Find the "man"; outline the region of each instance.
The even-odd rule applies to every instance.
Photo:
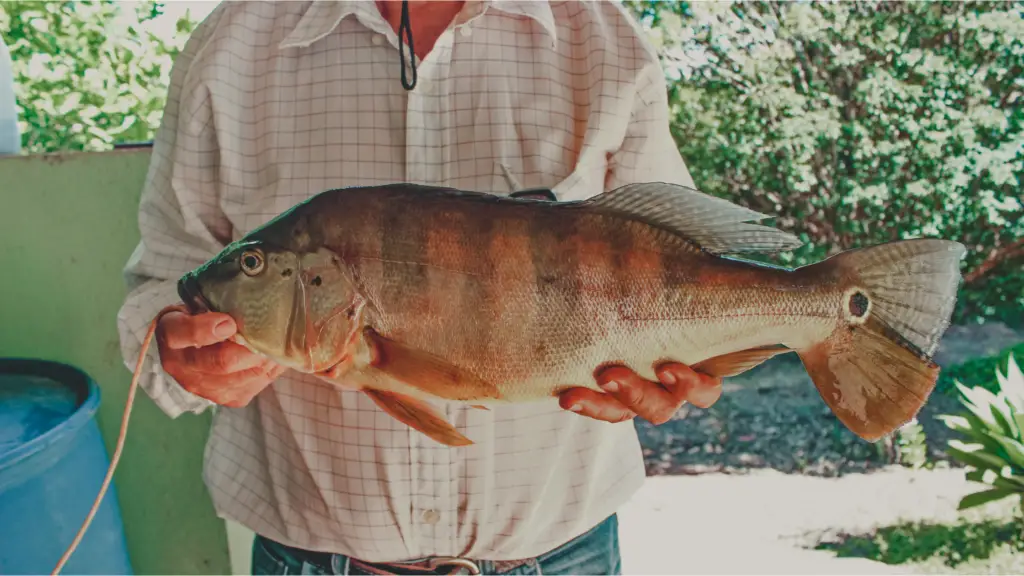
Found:
[[[161,307],[176,302],[176,279],[267,219],[316,193],[332,188],[408,181],[505,194],[524,188],[549,188],[559,200],[580,199],[629,182],[661,180],[693,185],[669,133],[665,83],[655,55],[623,8],[610,2],[477,1],[345,2],[223,3],[200,25],[175,63],[167,104],[140,207],[141,243],[127,266],[131,289],[119,318],[125,359],[132,367],[148,322]],[[157,404],[172,417],[219,404],[206,451],[204,478],[219,514],[255,530],[254,569],[258,572],[418,573],[462,567],[492,573],[619,573],[615,510],[645,481],[644,466],[632,416],[663,423],[686,401],[708,407],[721,394],[720,382],[675,364],[660,369],[660,382],[647,382],[627,368],[615,367],[595,375],[608,394],[573,388],[554,406],[515,406],[487,411],[449,407],[445,417],[477,443],[461,450],[439,445],[383,413],[366,397],[281,368],[226,340],[236,330],[229,316],[173,314],[160,323],[154,373],[142,384]]]

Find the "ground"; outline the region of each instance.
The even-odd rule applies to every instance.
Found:
[[[950,435],[934,415],[959,411],[955,398],[935,393],[918,418],[927,433],[930,459],[939,462],[939,469],[915,471],[889,464],[883,451],[851,434],[828,411],[796,357],[782,357],[727,382],[722,399],[710,409],[685,408],[675,420],[656,427],[637,421],[650,481],[623,512],[623,553],[626,573],[834,574],[959,573],[1024,573],[1023,548],[1015,559],[1008,548],[979,549],[1007,539],[1006,532],[1024,529],[1009,520],[1016,502],[1002,501],[960,518],[955,509],[960,497],[981,488],[963,479],[963,469],[949,466],[942,449]],[[942,367],[993,354],[1024,341],[1024,332],[997,323],[981,326],[951,327],[935,357]],[[955,539],[947,525],[960,521]]]

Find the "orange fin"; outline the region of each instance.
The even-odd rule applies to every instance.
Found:
[[[693,370],[715,377],[730,377],[740,374],[757,366],[769,359],[779,354],[792,351],[789,347],[778,345],[774,345],[742,350],[706,359],[692,366]]]
[[[862,439],[873,442],[895,430],[917,415],[935,386],[939,371],[938,366],[899,340],[895,333],[874,319],[870,319],[862,325],[840,326],[823,342],[798,352],[809,375],[824,401],[843,424]]]
[[[872,442],[890,434],[916,416],[934,389],[940,369],[931,359],[951,319],[961,279],[960,263],[967,250],[961,243],[927,238],[899,241],[843,252],[823,261],[806,267],[802,273],[827,278],[843,278],[846,285],[837,313],[840,321],[831,334],[822,341],[797,351],[822,398],[841,422],[860,438]]]
[[[469,373],[436,356],[407,347],[380,335],[368,327],[363,333],[373,351],[372,366],[395,380],[439,398],[449,400],[470,402],[476,400],[501,398],[497,387]]]
[[[457,431],[436,409],[425,402],[412,397],[391,392],[364,389],[363,393],[370,397],[381,409],[393,417],[416,430],[441,443],[450,446],[466,446],[474,443]]]

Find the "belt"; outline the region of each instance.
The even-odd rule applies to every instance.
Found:
[[[373,563],[346,556],[350,569],[370,574],[389,575],[426,575],[461,574],[478,575],[482,574],[481,561],[466,558],[450,557],[433,557],[405,562],[385,563]],[[329,570],[332,564],[332,554],[324,552],[307,551],[264,539],[264,544],[271,548],[277,548],[294,558],[311,562]],[[530,563],[533,559],[492,561],[493,571],[501,574]]]
[[[349,558],[350,567],[372,574],[386,575],[409,574],[461,574],[478,575],[482,574],[479,562],[470,559],[458,557],[434,557],[411,562],[391,563],[370,563],[353,558]],[[503,573],[527,564],[531,560],[512,560],[510,561],[492,561],[495,573]]]

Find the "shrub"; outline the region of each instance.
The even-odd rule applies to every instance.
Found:
[[[126,3],[108,0],[99,2],[79,1],[25,1],[0,3],[0,29],[11,52],[23,150],[28,154],[72,150],[107,150],[117,143],[150,140],[159,124],[165,101],[171,63],[195,24],[187,17],[178,21],[176,43],[168,43],[144,30],[145,23],[160,15],[162,3],[150,1]]]
[[[941,371],[936,387],[936,392],[954,396],[958,394],[955,383],[959,382],[968,386],[979,386],[993,393],[998,392],[999,380],[993,380],[990,375],[1001,366],[1007,364],[1011,356],[1024,358],[1024,341],[995,355],[991,356],[970,359],[960,364],[945,368]]]
[[[779,226],[798,232],[808,244],[792,254],[781,255],[782,263],[803,264],[844,249],[910,237],[933,236],[959,240],[971,250],[964,264],[965,284],[956,319],[996,318],[1018,324],[1024,321],[1024,217],[1020,186],[1024,173],[1024,5],[1013,2],[668,2],[635,0],[626,3],[639,18],[653,25],[651,39],[658,48],[669,77],[674,136],[700,188],[777,217]]]
[[[1011,354],[1005,375],[996,370],[998,386],[996,394],[980,386],[969,388],[956,381],[961,403],[969,410],[962,415],[940,415],[948,427],[962,434],[969,443],[958,440],[950,440],[947,450],[950,456],[971,468],[967,475],[969,480],[987,485],[988,489],[965,496],[960,502],[959,509],[965,509],[1008,497],[1021,498],[1021,507],[1024,512],[1024,410],[1024,377]]]

